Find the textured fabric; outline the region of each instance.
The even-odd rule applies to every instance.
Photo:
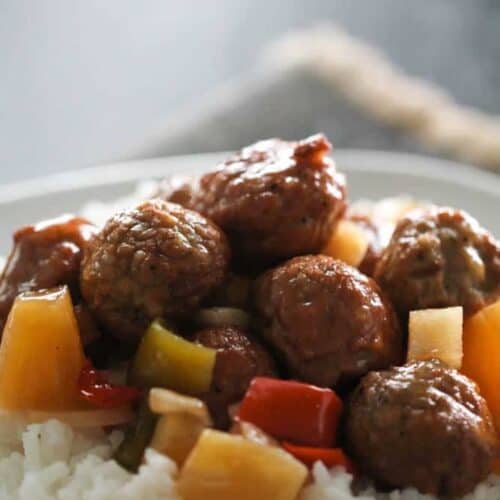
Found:
[[[288,35],[271,46],[264,55],[264,61],[254,72],[217,90],[170,119],[167,125],[141,147],[123,156],[136,158],[235,149],[265,137],[299,138],[323,130],[337,148],[363,148],[417,152],[450,157],[500,171],[500,117],[490,116],[483,112],[460,106],[443,91],[423,81],[408,77],[396,68],[381,54],[365,44],[331,26]]]

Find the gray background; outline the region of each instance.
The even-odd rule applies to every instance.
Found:
[[[307,27],[327,19],[344,27],[351,33],[383,49],[393,61],[411,74],[426,78],[443,86],[460,102],[500,115],[500,2],[496,0],[304,0],[300,1],[268,0],[187,0],[183,1],[143,0],[0,0],[0,183],[106,161],[132,149],[165,123],[170,115],[202,96],[220,83],[251,70],[267,43],[292,28]],[[362,133],[354,130],[337,140],[337,146],[357,146]],[[280,95],[283,106],[294,106],[293,100]],[[299,132],[309,133],[308,124]]]

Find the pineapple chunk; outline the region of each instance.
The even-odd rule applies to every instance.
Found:
[[[258,499],[295,500],[307,477],[307,468],[282,449],[268,446],[246,440],[242,437],[207,429],[201,435],[196,446],[190,454],[181,471],[177,489],[184,500],[253,500]]]
[[[71,300],[67,286],[48,291],[26,293],[17,297],[10,312],[3,334],[0,350],[0,407],[5,410],[69,411],[88,408],[87,404],[79,397],[78,380],[84,361],[84,355]]]
[[[162,416],[157,422],[150,446],[157,451],[164,454],[174,460],[178,466],[182,466],[187,457],[196,444],[200,435],[207,426],[198,418],[192,415],[183,413],[175,413],[167,416]]]
[[[369,244],[368,239],[362,228],[350,221],[346,220],[341,220],[321,253],[338,259],[354,267],[359,266],[366,254]]]
[[[152,388],[149,394],[149,405],[152,412],[160,414],[150,446],[156,450],[168,456],[181,466],[195,445],[200,435],[204,429],[212,424],[211,418],[204,402],[198,399],[186,396],[161,388]]]
[[[460,369],[462,362],[463,350],[462,343],[463,321],[463,307],[451,307],[449,308],[419,310],[410,312],[409,325],[409,339],[407,360],[424,360],[434,358],[442,361],[453,368]]]

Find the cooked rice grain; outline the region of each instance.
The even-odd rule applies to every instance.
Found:
[[[179,498],[175,491],[174,478],[176,474],[176,466],[172,461],[152,450],[147,451],[144,464],[136,475],[126,471],[110,458],[114,450],[121,440],[121,434],[115,431],[108,435],[101,431],[75,431],[65,424],[54,420],[41,424],[32,424],[22,429],[22,424],[2,418],[0,422],[0,499],[39,500],[57,499],[62,500],[113,500],[152,499],[173,500]]]

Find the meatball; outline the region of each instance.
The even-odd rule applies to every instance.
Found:
[[[216,358],[211,389],[209,393],[202,395],[209,408],[217,428],[227,429],[231,423],[228,413],[228,406],[242,399],[252,379],[256,376],[276,376],[276,368],[272,357],[257,340],[237,328],[228,326],[202,330],[196,333],[193,340],[198,343],[217,350]]]
[[[74,306],[74,310],[75,318],[77,322],[81,340],[83,345],[87,346],[98,340],[101,336],[101,333],[93,317],[85,303],[80,303]]]
[[[215,221],[226,233],[231,242],[235,256],[248,262],[267,263],[303,254],[320,252],[346,208],[346,192],[344,176],[336,172],[334,162],[325,155],[332,148],[324,135],[316,135],[298,142],[291,142],[275,139],[265,140],[244,148],[241,152],[202,177],[194,194],[185,197],[189,206]]]
[[[0,334],[3,329],[4,325],[13,303],[19,293],[51,288],[65,284],[69,286],[74,300],[78,300],[79,292],[78,280],[82,255],[82,250],[96,230],[94,226],[84,219],[68,215],[21,228],[14,233],[14,244],[0,278]]]
[[[415,362],[383,372],[373,372],[364,377],[347,404],[345,419],[345,430],[348,450],[361,468],[382,486],[391,488],[414,487],[423,493],[449,497],[460,497],[473,489],[489,472],[492,459],[498,451],[498,444],[490,413],[475,384],[464,376],[436,360]]]
[[[398,322],[391,306],[375,282],[352,267],[330,257],[320,255],[297,257],[268,272],[258,280],[256,287],[256,307],[262,322],[262,334],[279,355],[292,377],[320,386],[341,388],[347,383],[352,383],[370,370],[388,367],[402,360],[403,341]]]
[[[143,203],[133,209],[119,213],[111,218],[89,244],[82,263],[81,282],[81,291],[95,317],[112,335],[125,340],[137,341],[143,334],[148,324],[157,317],[180,317],[191,311],[216,287],[224,280],[229,258],[229,251],[225,236],[214,224],[198,214],[174,204],[152,199]]]
[[[191,178],[178,175],[176,176],[165,177],[159,184],[155,197],[170,202],[176,203],[185,207],[190,208],[194,206],[193,203],[194,194],[197,188],[197,180],[195,177]]]
[[[449,208],[435,208],[430,210],[413,212],[399,222],[388,246],[383,253],[375,271],[375,279],[388,294],[400,315],[404,321],[409,311],[419,309],[454,306],[463,306],[465,315],[470,315],[500,295],[500,246],[487,231],[481,228],[477,221],[462,211]]]

